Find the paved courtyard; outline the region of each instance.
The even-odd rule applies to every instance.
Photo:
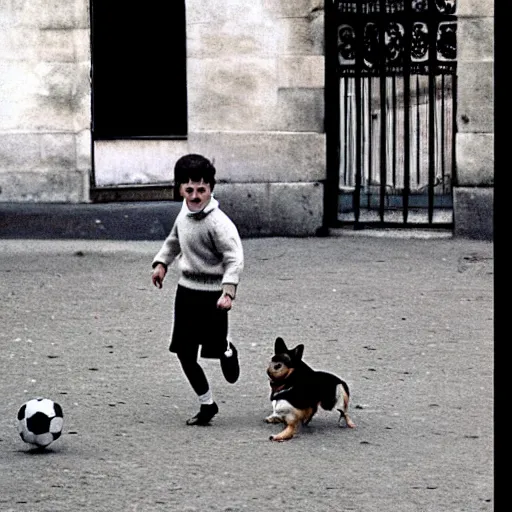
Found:
[[[53,240],[0,240],[0,511],[39,512],[265,511],[270,510],[385,512],[472,512],[493,510],[493,376],[494,366],[493,243],[447,238],[370,237],[342,234],[328,238],[268,238],[244,240],[246,267],[231,317],[231,336],[240,353],[241,378],[234,386],[225,382],[215,361],[205,364],[220,411],[209,427],[187,427],[184,420],[196,411],[196,400],[168,346],[176,273],[170,272],[162,291],[151,287],[150,263],[161,242],[137,242]],[[262,421],[271,409],[265,369],[277,335],[291,345],[305,343],[305,360],[314,367],[340,374],[352,388],[351,415],[358,428],[338,429],[336,413],[322,411],[290,442],[272,443],[268,436],[281,428]],[[16,434],[16,413],[21,404],[34,396],[46,396],[61,403],[65,415],[64,435],[42,453],[30,449]]]

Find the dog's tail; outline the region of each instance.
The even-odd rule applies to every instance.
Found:
[[[350,394],[348,385],[343,381],[337,386],[336,394],[338,398],[336,404],[336,408],[340,414],[339,423],[341,427],[343,419],[345,420],[347,427],[352,428],[356,426],[350,417],[348,413],[349,402]]]

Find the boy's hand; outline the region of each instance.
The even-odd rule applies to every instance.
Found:
[[[160,289],[161,289],[163,285],[163,281],[167,272],[167,270],[165,266],[161,264],[157,264],[153,271],[152,276],[152,282],[154,286]]]
[[[226,294],[224,294],[218,299],[217,306],[220,309],[226,310],[230,310],[232,306],[232,302],[233,300],[231,296]]]

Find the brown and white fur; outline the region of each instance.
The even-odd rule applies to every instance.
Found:
[[[347,427],[353,428],[356,426],[348,414],[348,409],[350,394],[349,388],[345,381],[331,373],[314,370],[302,360],[304,345],[300,344],[292,349],[288,349],[283,339],[279,337],[275,340],[274,354],[267,368],[267,374],[270,380],[271,393],[270,397],[273,407],[273,413],[264,420],[268,423],[283,423],[287,426],[277,435],[270,436],[270,440],[277,441],[284,441],[292,438],[298,431],[301,424],[307,425],[311,420],[317,411],[319,406],[326,410],[337,409],[340,414],[338,423],[341,427],[344,419]]]

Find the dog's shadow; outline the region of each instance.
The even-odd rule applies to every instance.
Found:
[[[301,424],[296,435],[301,436],[314,437],[318,435],[322,436],[339,433],[341,431],[351,430],[343,423],[340,425],[334,415],[327,412],[319,411],[308,424]],[[261,422],[269,435],[274,434],[275,435],[285,428],[285,423],[267,423],[264,416]]]
[[[322,417],[317,413],[310,423],[306,424],[301,424],[299,428],[298,435],[314,436],[317,435],[332,432],[336,432],[340,430],[344,430],[347,428],[344,426],[339,427],[339,425],[332,415],[329,417]]]

